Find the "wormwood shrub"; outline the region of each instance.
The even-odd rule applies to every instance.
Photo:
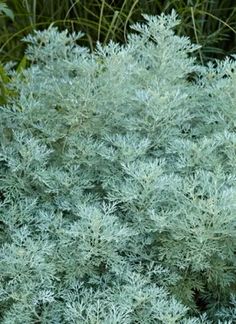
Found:
[[[103,48],[99,43],[94,54],[76,44],[82,34],[69,34],[65,31],[59,33],[55,27],[25,38],[29,45],[26,54],[32,65],[20,73],[11,72],[11,91],[17,94],[0,111],[1,126],[0,177],[1,204],[0,219],[0,305],[1,323],[110,323],[183,323],[233,323],[236,318],[235,309],[235,256],[236,234],[235,224],[236,200],[235,176],[236,172],[236,76],[233,58],[204,67],[197,64],[192,53],[199,48],[191,44],[188,38],[176,36],[172,29],[179,23],[174,12],[168,16],[144,16],[147,24],[137,24],[132,27],[138,33],[129,35],[127,44],[122,46],[112,42]]]

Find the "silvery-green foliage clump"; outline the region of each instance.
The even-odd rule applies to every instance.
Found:
[[[194,54],[199,46],[192,45],[188,38],[176,36],[173,29],[179,22],[174,12],[168,16],[144,16],[146,23],[133,25],[135,33],[129,35],[127,44],[123,46],[112,42],[105,46],[98,44],[94,53],[78,45],[81,34],[69,35],[52,27],[24,39],[29,43],[26,54],[32,65],[20,74],[11,72],[11,87],[15,95],[0,111],[0,189],[1,195],[0,226],[0,322],[4,324],[41,323],[111,324],[160,323],[166,324],[233,323],[236,317],[233,300],[236,288],[236,261],[235,257],[236,237],[236,78],[234,58],[203,67],[195,63]]]

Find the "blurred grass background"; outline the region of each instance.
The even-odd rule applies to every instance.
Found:
[[[62,29],[66,28],[70,31],[83,31],[86,35],[83,39],[83,45],[89,46],[92,51],[94,49],[97,39],[106,44],[110,39],[123,43],[125,40],[125,36],[129,30],[129,25],[138,21],[142,21],[142,13],[157,15],[162,12],[169,13],[174,7],[182,21],[181,25],[177,28],[177,34],[189,36],[194,43],[198,43],[202,45],[202,49],[199,53],[199,59],[204,62],[210,59],[217,58],[221,58],[232,53],[236,53],[236,0],[189,0],[185,1],[181,0],[110,0],[21,0],[23,1],[14,0],[0,1],[0,61],[3,63],[11,61],[21,62],[24,55],[25,44],[21,43],[21,39],[35,29],[45,29],[52,23]]]

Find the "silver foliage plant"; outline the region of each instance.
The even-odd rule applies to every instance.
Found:
[[[233,323],[236,317],[234,308],[236,269],[235,249],[236,245],[236,90],[235,57],[203,66],[197,63],[194,54],[199,47],[191,44],[188,38],[175,35],[173,28],[179,23],[173,11],[171,15],[157,17],[144,15],[146,23],[134,25],[125,46],[110,42],[106,47],[98,43],[95,53],[77,45],[82,33],[69,35],[67,31],[60,32],[53,27],[26,37],[25,41],[29,43],[26,54],[31,63],[30,67],[19,74],[10,71],[12,80],[11,87],[15,94],[0,110],[0,203],[0,322],[4,324],[40,323],[44,324],[69,323],[93,324],[178,323],[184,324],[211,323]]]

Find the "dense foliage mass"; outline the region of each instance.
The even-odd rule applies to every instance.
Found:
[[[188,38],[176,36],[172,29],[179,23],[174,12],[168,16],[144,16],[147,24],[137,24],[132,27],[138,33],[129,35],[127,44],[122,46],[112,42],[105,47],[98,44],[95,54],[76,44],[81,34],[69,35],[52,27],[25,39],[29,44],[26,57],[32,62],[30,67],[19,74],[9,70],[11,77],[11,102],[0,109],[0,190],[1,194],[0,227],[0,318],[2,324],[43,323],[99,323],[103,324],[168,323],[234,323],[236,319],[235,303],[236,191],[235,183],[236,177],[236,81],[234,58],[203,67],[196,64],[192,53],[198,49]]]

